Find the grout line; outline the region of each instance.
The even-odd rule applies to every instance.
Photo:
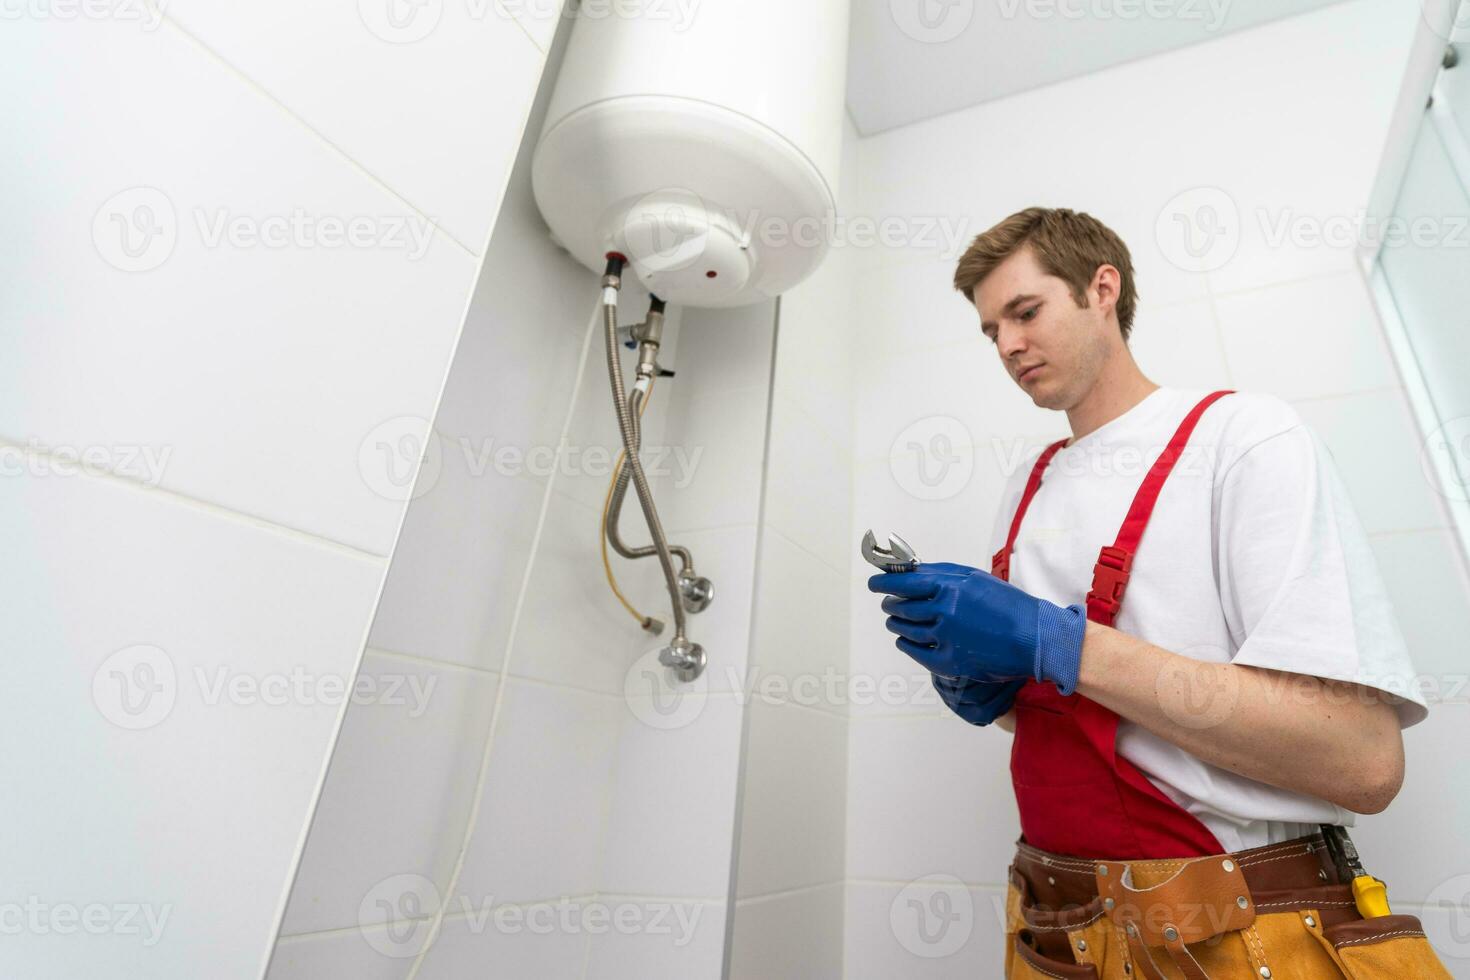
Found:
[[[514,671],[507,671],[509,679],[518,683],[529,684],[559,690],[568,690],[589,695],[607,698],[620,702],[625,700],[621,693],[599,690],[592,688],[521,674]]]
[[[540,508],[509,629],[491,717],[487,730],[471,805],[452,871],[443,893],[452,896],[456,891],[479,819],[495,739],[503,713],[502,709],[511,661],[519,626],[550,506],[550,499],[555,480],[549,478],[543,490]],[[592,338],[599,323],[600,308],[592,317],[584,336],[582,353],[557,444],[559,454],[572,423]],[[446,913],[441,903],[426,941],[411,965],[405,980],[416,980],[430,951],[437,940]]]
[[[849,567],[842,567],[834,565],[831,561],[818,554],[810,548],[798,541],[775,525],[767,523],[765,526],[778,535],[790,545],[821,564],[825,568],[840,576],[844,584],[853,569]],[[883,460],[887,462],[887,456]]]
[[[522,22],[519,16],[512,13],[504,7],[502,0],[494,0],[494,5],[501,13],[504,18],[513,21],[535,48],[544,55],[548,54],[548,49],[541,46]],[[557,18],[561,17],[562,13],[558,11]],[[552,33],[553,39],[556,33],[554,29]]]
[[[75,468],[82,478],[98,480],[100,484],[115,486],[131,492],[157,496],[168,502],[221,519],[248,526],[353,558],[386,566],[388,557],[316,533],[267,519],[157,485],[151,485],[136,477],[66,459],[33,445],[22,445],[0,435],[0,447],[13,449],[32,459],[53,460]]]
[[[1347,399],[1364,395],[1403,392],[1403,386],[1394,384],[1387,384],[1352,390],[1284,399],[1293,405],[1298,404]]]
[[[749,896],[737,900],[736,904],[737,908],[745,906],[754,905],[789,897],[835,887],[840,889],[845,885],[846,879],[840,878],[828,880],[814,884],[806,885]]]
[[[845,884],[890,887],[905,887],[916,884],[952,885],[953,880],[940,880],[926,875],[909,880],[855,877],[845,878]],[[982,882],[959,880],[963,887],[974,889],[1005,891],[1009,882]]]
[[[480,675],[495,676],[501,672],[488,668],[470,665],[423,655],[413,654],[368,643],[365,654],[403,660],[437,668],[447,668]]]
[[[1389,529],[1369,532],[1365,535],[1369,540],[1407,535],[1438,533],[1444,533],[1453,536],[1455,529],[1446,525],[1433,525],[1420,527]]]
[[[473,259],[481,259],[480,255],[441,226],[436,220],[391,186],[307,121],[260,83],[233,64],[170,16],[161,0],[148,0],[159,19],[249,87],[275,105],[372,183],[410,209],[438,233]],[[538,51],[542,50],[532,42]]]

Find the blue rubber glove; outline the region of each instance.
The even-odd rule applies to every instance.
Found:
[[[957,716],[974,725],[981,726],[988,725],[1007,712],[1013,704],[1017,694],[1027,681],[1023,678],[1006,681],[984,682],[947,677],[932,673],[933,684],[941,699]]]
[[[1076,690],[1086,619],[1085,609],[1078,603],[1064,608],[1035,596],[984,571],[969,566],[939,563],[919,565],[914,572],[880,573],[869,578],[869,591],[888,594],[881,606],[889,615],[885,628],[897,635],[896,646],[933,673],[951,678],[989,682],[1027,677],[1055,683],[1060,693],[1068,695]]]

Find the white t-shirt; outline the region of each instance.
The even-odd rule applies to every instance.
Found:
[[[1428,715],[1411,662],[1363,530],[1328,451],[1289,404],[1274,396],[1235,391],[1207,408],[1161,492],[1140,544],[1115,628],[1166,649],[1199,660],[1245,664],[1361,684],[1393,694],[1402,728],[1415,724]],[[1112,544],[1139,485],[1187,413],[1209,391],[1161,387],[1128,411],[1054,454],[1021,527],[1011,562],[1010,581],[1032,594],[1062,605],[1085,602],[1100,547]],[[1203,762],[1177,746],[1121,718],[1116,748],[1169,796],[1208,827],[1228,851],[1250,848],[1313,832],[1323,821],[1353,826],[1354,814],[1329,802],[1268,785]],[[1040,446],[1010,475],[991,537],[991,553],[1002,546]],[[1179,720],[1202,728],[1219,719],[1227,698],[1199,701],[1200,710]]]

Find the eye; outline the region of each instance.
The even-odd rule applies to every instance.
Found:
[[[1039,309],[1039,305],[1027,309],[1020,314],[1019,319],[1023,322],[1027,322],[1033,320]]]

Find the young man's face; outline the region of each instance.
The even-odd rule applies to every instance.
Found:
[[[1110,266],[1101,266],[1088,291],[1088,307],[1079,307],[1064,280],[1045,272],[1028,246],[1022,248],[995,267],[974,289],[974,304],[980,315],[982,331],[995,342],[997,352],[1011,377],[1039,407],[1061,410],[1071,408],[1093,387],[1106,356],[1109,331],[1117,335],[1117,327],[1109,322],[1106,314],[1112,307],[1108,282]]]

